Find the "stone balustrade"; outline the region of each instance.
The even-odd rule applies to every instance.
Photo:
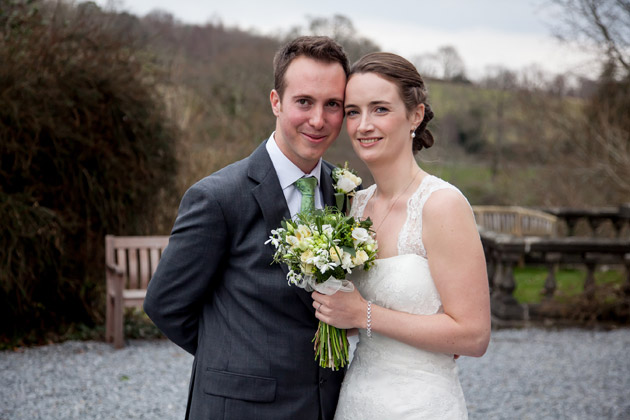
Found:
[[[541,320],[545,317],[540,310],[540,305],[518,303],[513,295],[516,285],[514,278],[514,268],[519,264],[547,266],[548,274],[542,291],[547,301],[553,297],[557,288],[555,273],[559,265],[583,265],[586,269],[586,275],[584,279],[584,292],[587,298],[592,297],[595,285],[595,270],[602,265],[615,265],[625,272],[624,289],[626,294],[630,294],[630,238],[566,237],[522,237],[490,231],[480,227],[480,233],[486,257],[491,293],[492,314],[497,320],[516,321]]]

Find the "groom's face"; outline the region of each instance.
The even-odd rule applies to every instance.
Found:
[[[270,98],[273,111],[277,118],[275,140],[282,152],[305,173],[310,172],[326,150],[338,136],[344,118],[343,103],[346,79],[345,72],[339,63],[328,63],[301,56],[292,61],[285,74],[285,88],[282,99],[274,89],[271,93]]]

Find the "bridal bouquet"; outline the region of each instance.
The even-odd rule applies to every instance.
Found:
[[[266,243],[270,243],[275,247],[274,262],[287,264],[289,271],[287,275],[288,282],[310,292],[314,290],[326,294],[332,294],[338,291],[351,291],[355,288],[350,281],[346,280],[346,275],[356,268],[367,270],[372,266],[376,257],[377,245],[371,228],[372,222],[368,219],[361,222],[334,209],[328,209],[296,214],[294,220],[284,220],[281,227],[271,231],[271,235]],[[348,344],[345,330],[338,329],[320,321],[317,331],[313,340],[316,357],[321,367],[327,367],[336,370],[348,363]]]

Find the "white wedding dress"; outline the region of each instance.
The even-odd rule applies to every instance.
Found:
[[[418,419],[444,420],[449,419],[467,419],[467,410],[453,354],[435,353],[419,349],[373,332],[371,338],[367,338],[365,330],[359,329],[359,340],[351,363],[343,383],[335,416],[335,420],[385,420]],[[370,300],[376,305],[403,312],[429,315],[443,312],[440,297],[430,273],[422,238],[422,208],[432,192],[445,188],[458,189],[435,176],[427,175],[407,203],[407,218],[398,236],[398,256],[377,260],[369,271],[356,270],[350,278],[366,300]],[[377,187],[373,185],[356,194],[350,215],[361,217],[367,203]]]

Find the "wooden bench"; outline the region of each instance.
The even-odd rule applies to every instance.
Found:
[[[556,235],[557,217],[551,214],[542,211],[516,206],[473,206],[473,211],[475,215],[477,225],[487,230],[499,233],[505,233],[521,237],[524,236],[535,236],[550,237]]]
[[[125,307],[142,307],[149,281],[156,269],[163,250],[168,245],[169,236],[117,236],[107,235],[105,239],[106,259],[106,338],[107,342],[113,342],[115,349],[124,347],[123,316]]]

